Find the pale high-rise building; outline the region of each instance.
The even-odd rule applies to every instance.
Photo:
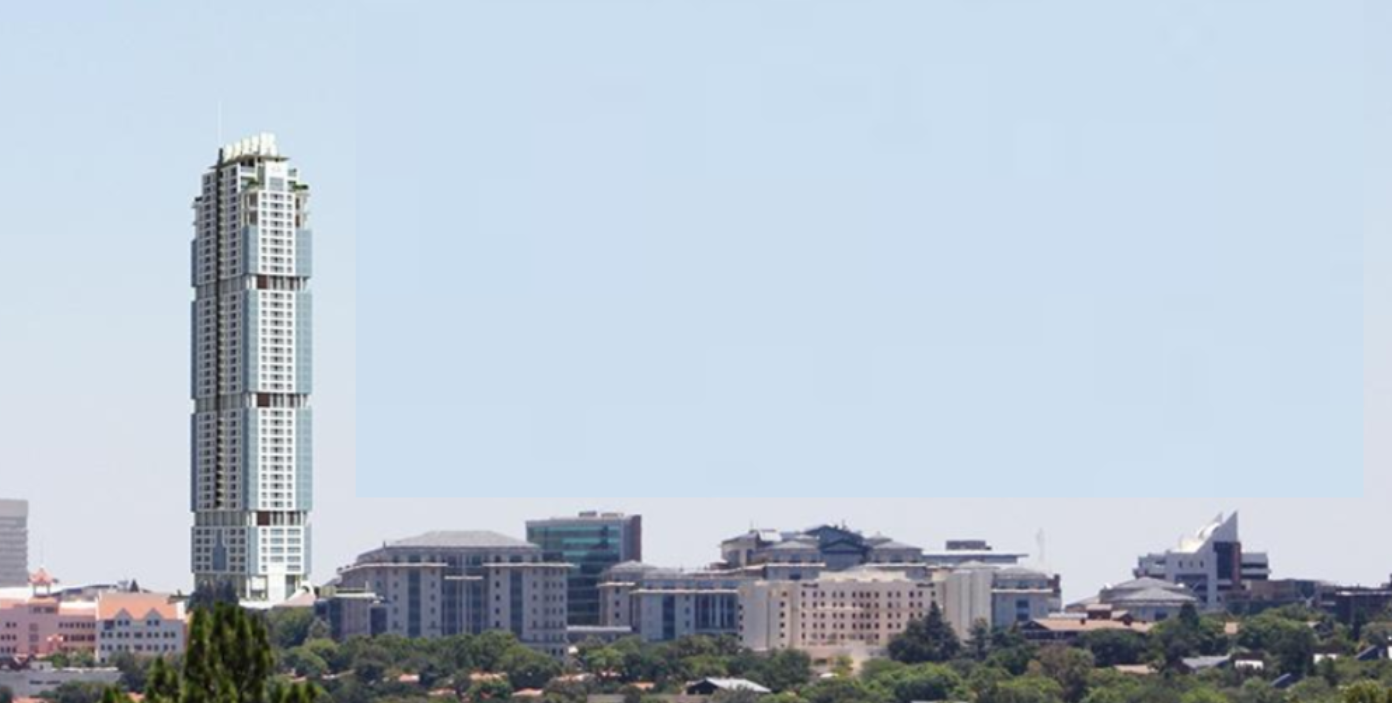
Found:
[[[0,499],[0,588],[28,585],[29,580],[28,563],[28,532],[27,528],[28,506],[26,500]]]
[[[191,456],[192,566],[196,588],[231,589],[242,600],[282,601],[295,593],[307,578],[310,559],[309,515],[312,494],[311,389],[311,236],[307,221],[308,188],[278,150],[273,135],[263,134],[221,148],[217,161],[203,176],[201,194],[193,201],[195,233],[192,249],[192,282],[196,291],[192,314],[192,452]]]

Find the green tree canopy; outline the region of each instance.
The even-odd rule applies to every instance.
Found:
[[[903,632],[893,637],[889,642],[888,651],[891,658],[904,663],[945,662],[958,656],[962,648],[960,640],[946,619],[935,601],[925,617],[911,621]]]

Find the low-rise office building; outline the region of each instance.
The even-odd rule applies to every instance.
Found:
[[[162,655],[183,653],[186,639],[186,619],[183,605],[172,601],[171,595],[142,592],[118,591],[108,587],[73,588],[55,592],[56,581],[42,569],[31,577],[32,586],[26,598],[0,598],[0,659],[23,659],[89,651],[101,662],[119,651],[139,655]]]
[[[117,592],[99,594],[96,604],[96,659],[104,663],[117,653],[128,653],[138,656],[164,656],[182,653],[185,649],[187,624],[183,602],[175,602],[168,594]]]
[[[95,648],[96,630],[96,603],[89,600],[68,600],[52,592],[57,581],[42,568],[29,577],[29,589],[10,589],[8,597],[0,598],[0,658],[19,659],[82,651],[91,651]]]
[[[92,683],[106,685],[115,685],[120,681],[121,671],[113,667],[91,668],[77,668],[55,667],[46,661],[32,660],[14,668],[0,666],[0,688],[8,689],[17,698],[36,697],[54,690],[66,683]]]
[[[603,575],[599,588],[601,597],[601,623],[610,628],[627,628],[647,642],[668,641],[690,635],[737,635],[739,631],[739,586],[751,578],[742,570],[727,571],[715,570],[689,571],[661,568],[635,562],[630,562],[613,567]]]
[[[527,542],[487,531],[431,532],[390,543],[359,556],[353,565],[343,568],[319,609],[329,620],[331,631],[337,636],[395,634],[410,637],[433,637],[498,630],[510,631],[525,645],[556,655],[564,654],[567,644],[567,576],[571,565],[546,560],[540,548]]]

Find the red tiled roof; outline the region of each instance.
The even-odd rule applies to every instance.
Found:
[[[149,593],[102,593],[98,599],[98,619],[103,620],[113,619],[122,612],[135,619],[145,618],[152,612],[156,613],[161,619],[174,620],[180,619],[179,606],[173,603],[168,595]]]

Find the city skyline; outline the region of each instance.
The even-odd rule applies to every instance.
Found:
[[[997,551],[1027,554],[1021,563],[1060,574],[1065,602],[1069,602],[1131,578],[1139,557],[1177,547],[1214,518],[1204,510],[1221,502],[1205,499],[1178,499],[1075,501],[1099,503],[1090,510],[1091,523],[1046,518],[1054,509],[1039,499],[882,499],[786,499],[764,509],[765,519],[709,519],[703,500],[632,499],[592,502],[581,500],[527,500],[525,505],[501,511],[485,511],[494,501],[418,501],[430,509],[417,508],[412,519],[387,524],[357,520],[321,529],[335,537],[315,562],[309,581],[318,585],[333,578],[339,568],[351,566],[355,556],[380,544],[422,533],[454,530],[495,532],[519,540],[525,539],[527,520],[557,518],[592,509],[643,516],[645,562],[659,567],[703,568],[720,560],[719,542],[753,528],[795,530],[825,524],[843,524],[868,536],[889,535],[932,551],[955,539],[984,539]],[[1316,529],[1283,518],[1296,504],[1309,511],[1309,501],[1268,499],[1257,501],[1239,499],[1221,504],[1243,515],[1243,543],[1247,550],[1271,554],[1271,578],[1312,578],[1345,585],[1378,585],[1392,578],[1392,563],[1375,548],[1364,559],[1350,560],[1319,542],[1291,540],[1298,537],[1338,540],[1341,532],[1368,529],[1354,514],[1345,513]],[[90,565],[107,560],[83,558],[31,565],[32,570],[42,566],[69,585],[135,578],[155,589],[190,592],[181,566],[153,558],[133,565],[139,573]],[[1136,520],[1136,514],[1149,512],[1174,519],[1167,537],[1164,525]],[[732,503],[757,511],[762,499],[727,499],[721,512],[730,513]],[[1015,516],[1008,522],[970,518],[995,510]],[[1046,563],[1039,560],[1037,537],[1042,528],[1047,544]],[[939,521],[907,514],[914,505],[939,516]],[[1018,529],[1021,523],[1040,516],[1035,528]],[[446,517],[460,514],[476,516],[473,520]],[[31,506],[31,523],[41,517]],[[619,505],[643,509],[619,511]],[[357,536],[345,542],[345,531]],[[1226,514],[1224,507],[1215,507],[1214,512]],[[524,513],[532,507],[541,513]]]
[[[1274,576],[1311,576],[1372,585],[1386,580],[1392,546],[1370,537],[1385,532],[1383,513],[1392,496],[1388,427],[1392,422],[1392,258],[1389,151],[1384,130],[1352,143],[1365,156],[1365,194],[1344,205],[1365,210],[1365,479],[1362,499],[946,499],[360,498],[356,489],[357,250],[359,154],[377,156],[396,147],[389,118],[405,113],[364,104],[355,72],[356,19],[322,4],[278,7],[276,36],[259,30],[254,10],[153,2],[148,6],[77,14],[46,6],[25,6],[0,26],[0,60],[17,101],[37,107],[0,114],[11,157],[21,168],[0,170],[0,191],[13,195],[7,202],[7,254],[22,262],[0,280],[0,294],[17,303],[0,306],[0,368],[6,369],[6,396],[26,401],[0,404],[0,492],[30,501],[30,563],[73,583],[135,577],[155,588],[188,590],[187,249],[192,180],[219,145],[218,104],[227,136],[275,131],[314,175],[316,228],[333,234],[316,241],[316,530],[312,581],[323,582],[360,552],[383,541],[435,529],[490,529],[521,538],[526,520],[600,509],[644,514],[648,562],[693,567],[714,560],[717,541],[755,525],[792,528],[837,521],[930,546],[954,537],[984,537],[998,548],[1035,553],[1034,534],[1045,530],[1050,560],[1070,597],[1127,577],[1137,554],[1163,549],[1220,511],[1241,510],[1247,542],[1272,554]],[[397,229],[376,210],[363,210],[364,231],[417,244],[425,228]],[[285,35],[299,38],[294,81],[240,81],[245,75],[278,75],[287,68],[282,43]],[[1372,46],[1346,66],[1371,81],[1388,48]],[[1369,96],[1367,117],[1391,115],[1385,90]],[[438,181],[449,175],[441,166],[413,173],[413,182]],[[502,474],[517,494],[538,489],[523,476]],[[1150,479],[1170,489],[1204,492],[1204,484],[1174,486],[1158,471]],[[654,481],[680,486],[663,465],[653,465]],[[1086,488],[1106,492],[1108,475],[1101,473]],[[1387,25],[1387,8],[1373,8],[1369,20]],[[1312,464],[1304,481],[1319,483],[1322,467]],[[847,469],[861,477],[876,467],[848,463]],[[886,472],[883,493],[894,493],[893,472]],[[1369,540],[1366,554],[1344,549]],[[86,523],[94,515],[105,521],[98,531]]]

